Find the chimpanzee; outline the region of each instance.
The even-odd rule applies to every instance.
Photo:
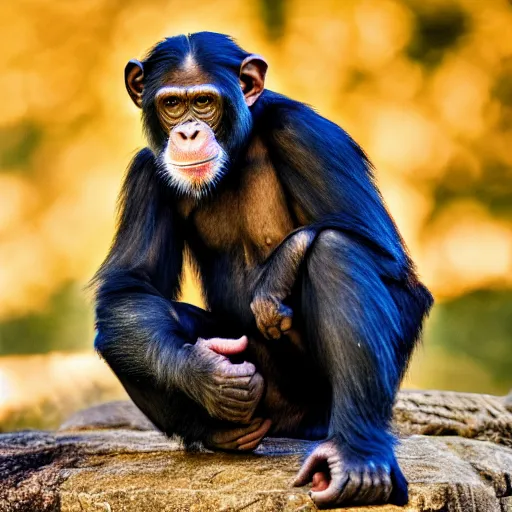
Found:
[[[393,401],[433,297],[418,280],[411,259],[374,183],[372,167],[365,153],[346,132],[305,105],[263,88],[268,65],[261,56],[245,52],[227,35],[205,32],[168,38],[156,45],[142,62],[131,60],[124,71],[128,93],[141,110],[149,145],[134,157],[122,187],[119,225],[111,250],[95,277],[97,331],[96,348],[116,374],[137,406],[167,435],[179,435],[189,447],[198,443],[212,449],[252,451],[266,435],[321,440],[306,460],[294,484],[313,482],[312,497],[318,506],[407,502],[407,483],[397,463],[390,425]],[[184,260],[190,260],[200,278],[208,311],[177,301]]]

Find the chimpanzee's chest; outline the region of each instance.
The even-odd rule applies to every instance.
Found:
[[[292,214],[289,210],[283,189],[271,165],[258,165],[245,169],[236,187],[225,189],[216,197],[194,212],[193,218],[194,230],[204,247],[217,253],[243,254],[243,260],[247,268],[252,268],[264,261],[272,251],[295,227]]]

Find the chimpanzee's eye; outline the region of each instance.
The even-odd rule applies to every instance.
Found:
[[[206,95],[199,95],[195,100],[195,105],[198,107],[203,108],[207,106],[212,102],[212,98],[210,96]]]
[[[175,107],[180,103],[180,99],[178,97],[174,96],[171,96],[164,99],[163,103],[165,107]]]

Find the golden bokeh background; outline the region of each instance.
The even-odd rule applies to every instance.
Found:
[[[0,92],[0,364],[0,407],[9,426],[39,424],[35,419],[14,420],[14,412],[21,402],[46,413],[39,399],[68,404],[66,410],[122,393],[92,350],[93,326],[91,303],[83,288],[105,255],[113,235],[116,198],[125,168],[136,149],[144,145],[138,112],[124,91],[123,68],[130,57],[141,57],[150,46],[166,36],[203,30],[232,34],[244,49],[262,54],[269,61],[268,87],[314,106],[318,112],[343,126],[368,152],[376,167],[379,186],[418,266],[421,276],[436,296],[436,306],[426,326],[424,344],[417,352],[405,385],[505,394],[512,384],[512,4],[504,0],[428,0],[314,0],[196,0],[189,4],[174,0],[17,0],[0,4]],[[197,302],[198,294],[188,282],[184,299]]]

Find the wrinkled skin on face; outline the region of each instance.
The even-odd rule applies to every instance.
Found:
[[[226,159],[226,154],[216,139],[215,132],[219,126],[222,115],[222,101],[218,89],[212,85],[203,85],[186,88],[166,86],[160,89],[157,94],[155,100],[159,117],[163,127],[169,131],[168,143],[162,154],[162,160],[171,182],[177,189],[200,196],[202,191],[215,183],[221,176]]]
[[[227,108],[222,94],[212,78],[203,74],[190,54],[178,69],[158,85],[151,101],[151,106],[154,111],[164,135],[164,143],[160,144],[157,152],[162,175],[174,189],[183,194],[199,199],[213,189],[225,173],[235,152],[232,144],[234,127],[227,126]],[[237,116],[242,122],[236,130],[243,139],[250,128],[250,116],[248,108],[255,102],[263,90],[267,63],[259,56],[251,55],[242,62],[239,79],[238,103],[229,107],[244,111],[245,116]],[[145,83],[144,64],[132,59],[125,69],[125,81],[127,89],[135,104],[139,107],[145,109],[143,98]],[[223,140],[222,133],[230,135]]]

